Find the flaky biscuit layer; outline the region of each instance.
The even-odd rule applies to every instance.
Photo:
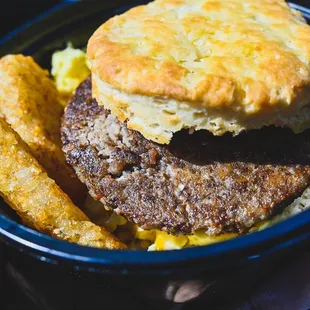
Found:
[[[219,136],[228,131],[238,134],[241,130],[260,127],[272,124],[291,127],[297,132],[309,126],[309,120],[303,109],[309,104],[310,86],[310,28],[296,11],[291,10],[284,0],[228,0],[224,1],[196,0],[158,0],[147,5],[134,8],[122,15],[114,17],[102,25],[91,38],[88,45],[88,55],[91,61],[94,78],[94,94],[100,103],[105,104],[100,98],[102,94],[110,100],[110,109],[121,119],[128,119],[131,128],[141,131],[145,136],[160,143],[168,143],[173,133],[183,128],[207,129]],[[165,118],[161,105],[168,105],[168,115],[173,108],[171,101],[182,111],[185,105],[188,113],[172,113],[171,120],[160,123],[159,118]],[[107,93],[102,89],[101,82],[113,89]],[[149,117],[150,112],[157,119],[150,124]],[[120,101],[115,92],[120,94],[124,97]],[[137,100],[136,96],[143,96],[143,100]],[[137,113],[143,110],[147,113]]]

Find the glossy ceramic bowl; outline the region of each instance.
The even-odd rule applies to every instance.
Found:
[[[108,283],[109,287],[134,289],[141,295],[165,301],[181,303],[204,297],[209,298],[222,295],[225,290],[225,297],[228,291],[232,293],[245,284],[257,281],[258,277],[266,273],[271,269],[284,257],[288,257],[290,253],[303,250],[304,246],[310,238],[310,210],[303,213],[263,231],[250,234],[227,241],[212,245],[173,251],[156,252],[138,251],[112,251],[85,247],[57,240],[19,224],[16,216],[4,202],[0,203],[0,236],[4,243],[28,259],[34,258],[45,262],[45,265],[53,264],[66,272],[74,271],[80,277],[86,278],[97,283]],[[43,66],[49,70],[51,55],[54,51],[65,47],[67,42],[72,42],[74,46],[82,47],[86,45],[88,39],[93,32],[103,21],[116,14],[122,13],[134,5],[144,3],[135,1],[132,5],[125,4],[129,1],[116,0],[109,4],[104,1],[87,1],[61,5],[39,17],[21,28],[11,33],[7,37],[0,41],[0,56],[10,53],[21,53],[32,56]],[[310,21],[310,10],[292,3],[293,7],[301,11]]]

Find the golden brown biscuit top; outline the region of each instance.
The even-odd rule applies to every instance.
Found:
[[[290,8],[284,0],[157,0],[147,5],[136,7],[122,15],[113,17],[101,26],[90,39],[88,47],[88,55],[92,63],[93,73],[99,75],[103,81],[122,91],[132,94],[138,94],[150,96],[161,96],[189,102],[197,102],[207,108],[223,108],[252,115],[276,105],[283,107],[290,105],[296,97],[300,101],[305,95],[309,95],[310,67],[310,28],[304,21],[300,14]]]

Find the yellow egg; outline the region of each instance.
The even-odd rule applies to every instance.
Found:
[[[71,95],[83,80],[85,80],[90,74],[90,70],[88,64],[86,53],[80,49],[76,49],[69,45],[67,48],[61,51],[57,51],[53,54],[52,59],[52,68],[51,73],[55,80],[57,88],[61,95],[66,96]]]
[[[138,239],[144,240],[148,240],[154,242],[156,237],[156,231],[154,230],[144,230],[140,228],[136,227],[135,237]]]
[[[218,242],[223,241],[236,237],[238,235],[233,233],[225,234],[218,236],[210,236],[201,231],[197,231],[192,235],[185,236],[183,235],[175,236],[162,231],[156,230],[152,230],[148,231],[140,228],[136,228],[135,238],[142,240],[148,240],[154,243],[148,249],[154,251],[168,250],[181,249],[185,247],[192,246],[199,246],[206,245]]]
[[[157,250],[169,250],[180,249],[184,247],[185,247],[188,242],[188,237],[186,236],[178,235],[180,236],[175,236],[162,231],[157,230],[156,233],[155,245],[154,249]]]
[[[210,236],[205,234],[205,233],[197,231],[192,235],[188,236],[189,241],[189,245],[194,246],[198,246],[207,245],[218,242],[224,241],[238,236],[234,233],[229,233],[217,236]]]

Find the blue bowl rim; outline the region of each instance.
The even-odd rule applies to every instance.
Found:
[[[23,251],[25,250],[32,251],[40,256],[52,259],[70,261],[80,264],[86,264],[90,266],[112,267],[121,268],[125,273],[127,268],[134,267],[151,267],[176,266],[180,264],[187,264],[190,262],[199,262],[205,265],[210,262],[214,262],[220,257],[228,260],[236,254],[247,259],[256,258],[260,257],[260,250],[265,250],[282,242],[290,239],[294,233],[306,228],[309,233],[310,225],[310,209],[302,213],[262,231],[252,233],[225,241],[214,244],[178,250],[155,252],[151,252],[139,250],[132,251],[108,250],[87,247],[55,239],[51,237],[17,223],[8,218],[0,213],[0,235],[7,243],[11,243]],[[66,3],[55,7],[11,32],[7,36],[0,40],[1,45],[12,39],[28,26],[36,23],[53,14],[57,14],[61,9],[71,4]],[[296,4],[290,3],[293,8],[302,12],[306,17],[310,18],[310,9],[304,7]]]

